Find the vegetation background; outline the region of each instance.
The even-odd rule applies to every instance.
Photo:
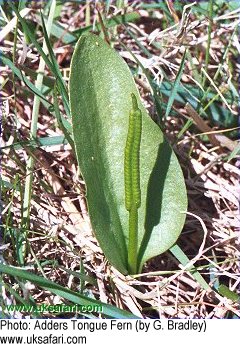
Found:
[[[239,318],[239,189],[239,125],[238,121],[239,101],[239,36],[240,10],[238,1],[175,1],[171,0],[147,1],[55,1],[8,1],[0,0],[1,22],[1,103],[2,123],[1,152],[2,175],[1,179],[2,215],[0,242],[0,301],[1,317],[71,317],[76,314],[21,311],[6,311],[6,305],[76,304],[103,305],[103,312],[77,313],[78,318],[110,317],[181,318]],[[79,174],[73,147],[67,89],[70,63],[75,43],[82,34],[89,31],[102,35],[120,54],[130,67],[145,105],[151,116],[161,127],[177,154],[185,176],[189,202],[186,224],[178,242],[185,255],[180,252],[162,254],[147,263],[142,274],[137,276],[123,276],[108,264],[92,232],[85,197],[85,185]]]

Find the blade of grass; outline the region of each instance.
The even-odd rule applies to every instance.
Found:
[[[230,154],[228,157],[227,163],[228,162],[240,155],[240,144],[238,144]]]
[[[147,57],[151,58],[152,56],[152,55],[147,48],[145,48],[139,40],[137,36],[133,33],[131,29],[128,29],[125,25],[125,29],[127,33],[128,33],[130,37],[134,39],[135,42],[141,50]]]
[[[74,35],[66,30],[66,28],[65,28],[58,23],[54,22],[51,29],[51,36],[53,36],[57,38],[57,39],[61,39],[61,41],[65,44],[72,44],[72,43],[77,41],[77,39],[78,39],[76,35]],[[40,15],[36,15],[36,18],[39,25],[42,26],[41,16]],[[46,18],[43,13],[44,20]]]
[[[35,85],[28,80],[23,74],[20,69],[16,67],[13,63],[6,55],[1,52],[0,60],[1,59],[3,63],[3,64],[7,65],[21,81],[25,82],[24,83],[31,92],[41,98],[44,105],[47,106],[52,105],[45,97],[41,90],[38,90]],[[47,105],[48,104],[50,105]]]
[[[62,76],[60,72],[57,64],[53,64],[48,57],[46,53],[47,53],[46,48],[44,51],[43,49],[38,42],[34,35],[29,28],[27,22],[24,18],[22,18],[17,8],[10,2],[9,3],[10,7],[13,9],[22,25],[24,32],[35,46],[40,54],[42,58],[54,76],[56,77],[61,89],[64,102],[64,107],[69,118],[70,116],[70,112],[68,100],[68,94]],[[46,35],[46,29],[44,25],[45,33],[45,45],[47,42],[49,48],[49,41],[46,37],[48,37],[48,35]],[[50,49],[49,54],[51,50],[52,52],[52,49]],[[51,30],[52,29],[50,29],[49,34]],[[50,57],[52,58],[51,54]]]
[[[53,25],[51,31],[51,35],[57,38],[62,40],[63,43],[68,44],[74,44],[83,33],[93,30],[93,26],[89,24],[82,28],[77,29],[70,33],[71,32],[66,32],[66,29],[62,27],[59,23],[53,23]],[[109,28],[116,27],[114,26],[125,24],[123,23],[133,22],[139,19],[140,15],[136,12],[131,12],[133,13],[127,13],[123,15],[118,15],[106,20],[106,27]],[[100,29],[100,25],[98,22],[95,26],[95,31],[99,31]],[[41,21],[40,20],[40,16],[37,16],[39,24],[42,25]],[[45,18],[44,14],[43,17]]]
[[[179,85],[182,75],[184,69],[184,65],[186,57],[186,50],[185,50],[183,55],[179,69],[174,83],[173,86],[170,97],[169,97],[165,114],[166,119],[167,118],[170,112],[178,90]]]
[[[29,156],[27,163],[26,170],[26,177],[24,194],[23,203],[22,231],[22,236],[21,241],[23,246],[22,249],[22,264],[24,264],[24,259],[26,252],[26,246],[27,234],[30,221],[30,206],[32,194],[33,168],[34,170],[34,160],[32,156]],[[30,132],[31,138],[36,138],[37,130],[38,117],[39,113],[40,101],[39,97],[35,95],[34,97],[32,114],[32,118]],[[45,60],[42,56],[40,59],[38,72],[39,72],[35,85],[37,89],[41,89],[43,81],[43,75],[45,67]],[[51,6],[49,11],[49,15],[47,23],[47,34],[49,34],[53,20],[56,6],[56,0],[52,0]],[[42,51],[45,53],[47,49],[47,45],[45,39],[44,41]]]
[[[5,24],[4,27],[2,22],[2,28],[0,34],[0,42],[11,32],[14,27],[17,28],[17,20],[18,20],[16,16],[14,17],[13,17],[9,22],[7,17],[4,12],[4,17],[0,19],[3,20],[3,19],[7,20],[3,23]],[[30,8],[20,9],[20,2],[19,4],[19,11],[22,17],[24,17],[30,12]],[[2,8],[1,15],[2,16],[3,14],[3,10]],[[15,36],[15,33],[14,34]]]
[[[73,151],[74,152],[75,152],[75,148],[74,144],[73,139],[71,136],[71,126],[69,129],[69,122],[62,116],[61,116],[58,103],[57,94],[57,90],[56,86],[54,86],[53,93],[54,101],[54,105],[55,115],[57,119],[59,127],[63,132],[65,136],[65,137],[71,146]]]
[[[34,259],[35,263],[37,266],[43,277],[47,279],[47,276],[44,271],[41,265],[39,260],[36,255],[34,251],[31,247],[31,244],[28,245],[29,249],[29,250]]]
[[[6,237],[9,236],[13,249],[13,256],[15,253],[16,243],[16,239],[13,231],[11,226],[12,224],[12,215],[13,201],[16,196],[17,191],[20,191],[19,182],[19,175],[17,174],[14,178],[14,180],[12,186],[12,192],[9,200],[7,214],[5,218],[5,224],[3,234],[3,242],[6,242]]]
[[[209,278],[210,282],[213,287],[213,288],[218,289],[219,285],[219,276],[217,272],[219,270],[215,267],[218,266],[218,259],[216,255],[214,250],[210,250],[212,251],[212,258],[211,258],[214,262],[215,264],[210,263],[209,266]]]
[[[158,271],[150,272],[139,274],[134,275],[135,279],[136,278],[147,276],[162,276],[176,274],[182,271],[181,269],[177,269],[179,270],[174,270],[162,271],[164,270]],[[210,269],[212,265],[210,264],[206,264],[196,267],[190,267],[185,270],[187,272],[191,272],[199,271],[203,270]],[[239,260],[236,258],[234,259],[225,259],[224,261],[218,262],[219,267],[220,266],[226,264],[224,263],[232,262],[230,263],[235,262]]]
[[[144,67],[142,68],[150,84],[154,94],[153,94],[157,111],[160,119],[165,110],[165,103],[160,99],[162,94],[170,98],[173,87],[171,82],[164,80],[160,85],[155,82],[155,80],[152,80],[150,75],[146,75]],[[201,88],[191,85],[190,86],[179,83],[178,86],[178,91],[175,96],[175,100],[184,104],[188,101],[196,110],[200,104],[199,100],[202,96],[203,92]],[[215,104],[210,104],[209,109],[211,113],[211,117],[213,125],[220,124],[225,127],[231,127],[236,125],[236,116],[232,115],[231,112],[221,106],[217,103],[213,103]],[[210,88],[206,94],[207,99],[211,99],[215,97],[216,93],[211,92]],[[203,108],[200,109],[200,114],[204,116],[204,118],[209,118],[209,113],[204,112]],[[200,75],[196,73],[195,78],[200,85]],[[232,100],[231,95],[225,95],[225,99]],[[190,53],[187,50],[186,54],[186,58],[189,58]],[[132,54],[139,66],[141,67],[141,65],[134,56],[133,54]],[[229,48],[225,51],[224,55],[225,57]],[[163,75],[165,79],[167,78],[163,71]],[[174,111],[171,111],[171,114],[174,115]],[[154,41],[151,45],[155,45]],[[133,35],[132,38],[136,40]],[[161,49],[158,46],[157,49]],[[124,46],[125,50],[127,48]],[[139,46],[141,50],[141,46]],[[130,53],[132,52],[128,50]],[[138,44],[138,42],[135,43]]]
[[[14,19],[16,19],[14,34],[13,48],[12,61],[15,66],[16,57],[17,45],[17,41],[18,27],[19,21],[17,17],[15,15]],[[13,87],[14,105],[14,110],[15,120],[16,122],[17,114],[17,107],[16,92],[15,75],[13,71],[12,72],[12,83]],[[20,3],[18,5],[19,10],[20,10],[21,0]],[[28,9],[24,9],[25,11]],[[22,10],[21,12],[23,12]]]
[[[22,72],[23,71],[34,80],[36,80],[38,75],[37,71],[35,71],[23,65],[21,67]],[[51,89],[53,88],[55,83],[55,79],[52,77],[51,77],[44,75],[43,78],[43,85],[44,85]]]
[[[105,26],[106,24],[106,28],[110,28],[115,26],[130,22],[133,22],[139,19],[141,17],[140,16],[137,12],[133,12],[131,13],[127,13],[123,15],[118,15],[107,20],[106,21]],[[86,27],[78,29],[73,31],[72,34],[78,36],[76,37],[80,37],[83,33],[91,31],[93,29],[92,25]],[[99,31],[101,30],[101,26],[98,22],[95,26],[95,31]]]
[[[208,69],[208,68],[210,56],[211,36],[212,31],[213,17],[213,0],[211,0],[209,1],[208,14],[209,23],[208,28],[208,35],[207,46],[205,58],[205,69],[207,73]],[[203,89],[204,89],[206,81],[206,76],[204,73],[203,78],[202,85]]]
[[[187,62],[188,61],[190,63],[192,74],[193,72],[193,77],[197,82],[200,86],[202,82],[202,81],[201,77],[198,71],[193,62],[193,58],[191,53],[188,49],[186,55]]]
[[[44,137],[30,140],[26,141],[19,141],[7,146],[1,147],[0,151],[4,151],[6,149],[13,148],[15,151],[26,147],[27,146],[31,148],[41,147],[52,146],[63,144],[64,145],[68,144],[68,142],[66,138],[62,135],[57,136],[49,137]]]
[[[90,0],[86,0],[86,4],[85,15],[85,26],[90,26],[91,22],[91,13]]]
[[[140,66],[148,81],[151,87],[156,108],[160,121],[163,115],[165,107],[165,103],[163,103],[162,96],[163,95],[170,98],[173,87],[173,83],[167,80],[162,81],[160,85],[155,82],[151,76],[149,71],[145,68],[132,52],[121,41],[121,45],[132,55],[136,62],[138,66]],[[234,122],[236,122],[236,116],[232,115],[230,111],[217,103],[212,105],[208,108],[211,112],[211,116],[213,125],[220,125],[227,128],[238,125]],[[198,109],[199,100],[199,88],[195,86],[191,85],[183,85],[179,81],[178,87],[178,91],[175,95],[175,100],[185,105],[188,101],[194,109]],[[215,96],[214,92],[209,91],[206,98],[210,99]],[[201,114],[205,118],[209,118],[209,116],[201,107]],[[163,75],[165,79],[167,78],[163,71]],[[174,112],[172,109],[171,113],[173,116]],[[226,96],[225,99],[229,99]],[[200,91],[202,94],[202,89]]]
[[[47,49],[48,49],[49,55],[55,71],[56,79],[57,84],[60,92],[62,96],[64,106],[66,113],[69,118],[71,117],[70,112],[68,95],[67,88],[66,90],[65,84],[57,62],[50,42],[48,37],[50,33],[50,31],[46,29],[42,13],[41,14],[42,26],[45,40]]]
[[[211,84],[218,94],[223,102],[229,110],[231,112],[232,110],[229,105],[226,98],[223,95],[219,88],[220,87],[217,87],[215,83],[214,82],[214,81],[202,67],[202,71]]]
[[[170,250],[170,251],[183,266],[186,266],[190,261],[186,255],[179,246],[180,245],[175,244]],[[197,270],[194,271],[190,271],[190,272],[195,280],[199,283],[202,288],[210,292],[211,288],[201,275]]]
[[[224,52],[222,59],[222,61],[218,66],[216,73],[214,74],[213,81],[216,81],[220,73],[221,72],[224,65],[224,63],[228,55],[228,53],[232,44],[233,39],[237,31],[237,27],[236,27],[233,32],[227,45]],[[209,94],[211,89],[211,85],[210,87],[209,85],[203,96],[201,100],[202,105],[204,101],[205,101]]]
[[[54,69],[52,64],[40,45],[36,39],[34,35],[29,28],[27,22],[20,14],[18,10],[13,4],[11,1],[8,4],[16,14],[19,20],[22,25],[24,32],[37,49],[43,59],[53,74],[54,76]]]
[[[110,9],[111,1],[112,0],[106,0],[105,10],[106,14],[107,16],[108,14]]]
[[[136,62],[139,67],[140,65],[140,67],[145,75],[151,88],[153,95],[154,102],[156,106],[157,111],[159,118],[160,122],[162,118],[162,100],[158,90],[159,86],[160,85],[156,85],[156,84],[152,79],[150,75],[150,74],[139,60],[125,44],[121,42],[121,44],[124,48],[124,49],[130,53]]]
[[[136,319],[136,316],[126,311],[119,309],[115,306],[109,305],[94,299],[87,297],[62,286],[55,283],[44,278],[33,274],[23,269],[19,269],[15,267],[9,266],[4,265],[0,263],[0,272],[19,278],[30,281],[36,285],[55,294],[72,302],[75,304],[88,306],[91,305],[94,307],[99,306],[103,308],[101,313],[109,317],[119,319],[119,318],[124,319]]]
[[[29,306],[29,300],[27,300],[22,297],[18,294],[16,290],[7,284],[5,283],[1,280],[0,282],[0,286],[2,284],[11,295],[15,297],[14,298],[22,304],[26,306]],[[30,300],[30,302],[33,307],[37,307],[37,305],[34,301]]]
[[[188,115],[192,118],[199,130],[203,133],[210,133],[212,130],[206,123],[199,115],[192,106],[188,103],[187,103],[185,107],[186,110]],[[216,138],[215,135],[208,134],[209,141],[211,142],[213,146],[219,146],[219,142]]]
[[[183,127],[179,132],[177,135],[177,139],[179,140],[191,126],[193,124],[193,120],[192,119],[188,119],[184,126]]]
[[[98,19],[100,26],[101,35],[103,35],[105,41],[110,45],[111,45],[108,32],[106,29],[105,23],[106,19],[105,21],[105,16],[104,12],[101,12],[101,8],[100,8],[99,4],[96,4],[96,10],[98,14]]]
[[[220,284],[220,285],[217,289],[217,290],[219,293],[221,295],[228,298],[229,299],[234,302],[239,302],[240,300],[240,296],[235,292],[230,290],[226,285],[222,284]]]
[[[82,281],[84,281],[92,285],[96,286],[98,285],[96,279],[92,277],[88,276],[83,272],[79,272],[73,271],[69,269],[63,268],[65,267],[59,267],[63,270],[69,274],[70,274],[79,279]],[[83,267],[81,263],[81,268]]]

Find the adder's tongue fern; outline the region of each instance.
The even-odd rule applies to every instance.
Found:
[[[165,139],[161,130],[150,118],[140,99],[132,74],[125,62],[106,42],[99,37],[89,33],[81,36],[75,48],[71,63],[71,70],[69,84],[70,105],[71,109],[73,134],[76,154],[80,170],[86,184],[88,209],[93,230],[106,257],[112,265],[124,274],[133,274],[141,272],[144,263],[151,258],[168,250],[176,241],[183,227],[187,203],[186,190],[181,168],[173,151]],[[140,152],[145,158],[140,160]],[[130,216],[126,222],[126,215]],[[124,177],[122,172],[124,166]]]

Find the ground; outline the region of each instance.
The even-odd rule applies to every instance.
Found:
[[[237,58],[240,49],[237,37],[240,10],[236,1],[225,2],[221,1],[193,3],[169,0],[160,2],[122,1],[98,2],[41,2],[27,1],[23,8],[19,8],[22,18],[16,19],[17,10],[7,2],[2,3],[2,29],[0,37],[3,43],[2,50],[1,78],[2,140],[2,194],[1,271],[5,273],[0,277],[2,288],[1,302],[3,314],[9,314],[3,307],[10,304],[24,304],[24,300],[34,305],[46,304],[50,305],[73,302],[74,292],[145,318],[232,318],[240,316],[237,293],[239,289],[239,173],[238,114],[239,62]],[[68,101],[63,86],[68,84],[70,63],[76,41],[84,31],[102,32],[105,37],[126,61],[133,73],[143,101],[151,116],[161,127],[177,155],[184,174],[188,197],[188,208],[186,222],[177,243],[190,261],[183,266],[179,262],[180,256],[174,255],[169,251],[150,260],[144,267],[142,274],[135,276],[124,276],[108,263],[92,231],[86,203],[85,184],[80,174],[73,148],[69,126]],[[28,276],[17,275],[15,270],[4,271],[2,265],[19,267],[23,271],[44,277],[45,284]],[[44,59],[41,48],[46,37],[46,29],[49,34],[49,40],[55,59]],[[69,290],[68,297],[51,288],[51,281]],[[14,311],[9,316],[20,318],[30,314],[26,311]],[[207,284],[198,280],[191,263],[192,262]],[[40,8],[46,21],[45,31],[40,14]],[[53,317],[57,315],[46,311],[42,316]],[[61,313],[56,316],[64,317],[73,315]],[[45,45],[43,50],[49,54],[49,47]],[[99,317],[99,313],[92,311],[92,315]],[[56,79],[59,83],[58,88],[54,87]],[[52,60],[58,67],[53,69]]]

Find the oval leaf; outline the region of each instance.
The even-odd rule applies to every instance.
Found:
[[[70,86],[70,104],[71,108],[74,138],[78,163],[87,187],[87,201],[92,227],[103,251],[110,262],[123,273],[127,275],[128,219],[128,213],[125,207],[124,180],[124,151],[128,129],[129,112],[132,106],[131,93],[135,94],[140,108],[143,114],[142,123],[142,135],[140,153],[140,162],[141,206],[139,210],[138,241],[138,266],[140,271],[143,263],[150,258],[166,251],[175,243],[183,227],[187,202],[185,185],[181,169],[176,156],[164,137],[159,127],[152,120],[141,103],[140,97],[129,68],[122,58],[105,42],[100,38],[92,34],[88,34],[81,37],[76,46],[71,63]]]

